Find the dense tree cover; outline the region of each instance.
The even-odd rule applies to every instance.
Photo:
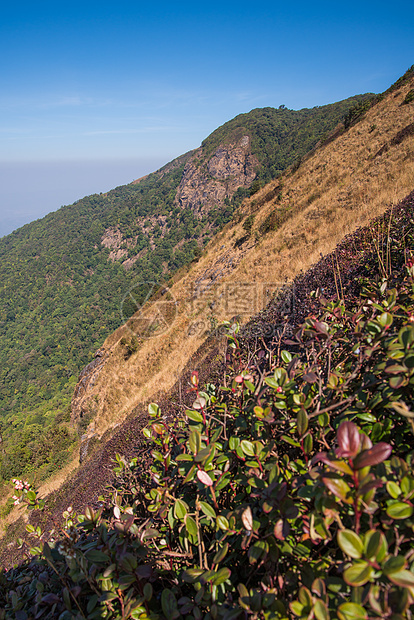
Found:
[[[69,402],[78,373],[104,341],[105,337],[121,324],[120,306],[123,295],[138,281],[165,282],[179,268],[197,258],[209,237],[231,218],[234,209],[250,190],[240,187],[232,199],[210,210],[202,219],[198,219],[190,208],[179,208],[174,200],[189,153],[136,183],[118,187],[108,193],[88,196],[16,231],[0,240],[0,422],[2,426],[3,450],[0,456],[0,476],[6,479],[24,472],[37,470],[44,476],[60,465],[70,443],[77,440],[68,425]],[[219,144],[233,140],[236,135],[250,133],[253,151],[261,165],[253,192],[261,182],[274,176],[308,151],[325,132],[330,131],[360,96],[321,108],[298,111],[267,108],[239,116],[214,132],[203,144],[204,158],[208,157]],[[109,229],[120,232],[123,256],[113,262],[109,259],[110,249],[102,245],[102,235]],[[48,451],[42,445],[44,436],[52,427],[64,438]],[[121,262],[132,258],[127,270]]]
[[[167,173],[163,169],[137,184],[119,187],[104,195],[91,195],[24,227],[0,240],[0,279],[1,283],[0,332],[0,420],[2,425],[3,451],[1,456],[0,475],[5,478],[42,467],[45,474],[59,465],[70,441],[71,433],[67,426],[69,402],[78,373],[107,335],[121,324],[120,300],[136,279],[161,281],[167,279],[171,273],[194,258],[199,243],[204,243],[214,223],[196,220],[192,211],[174,208],[173,202],[184,164],[178,160]],[[142,255],[128,271],[117,261],[108,260],[110,249],[101,246],[102,234],[110,227],[120,230],[124,240],[132,240],[127,249],[130,259],[142,251]],[[45,448],[45,428],[57,424],[67,440],[55,443],[47,454]],[[142,227],[145,219],[151,217],[147,227]]]

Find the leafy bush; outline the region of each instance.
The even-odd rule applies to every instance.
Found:
[[[243,229],[249,234],[250,234],[254,223],[255,217],[255,215],[251,214],[248,216],[247,216],[243,223]]]
[[[412,102],[413,100],[414,102],[414,89],[411,89],[407,94],[403,102],[403,104],[407,104]]]
[[[270,374],[244,363],[236,325],[225,326],[231,374],[223,385],[200,387],[197,372],[191,373],[192,408],[168,420],[156,404],[149,405],[149,422],[144,432],[153,459],[150,471],[142,471],[138,457],[129,462],[118,455],[115,470],[117,482],[98,507],[77,515],[68,507],[61,536],[47,538],[34,524],[27,527],[35,542],[29,551],[36,558],[1,575],[0,618],[110,618],[263,619],[306,618],[327,619],[410,618],[414,600],[413,507],[414,485],[413,466],[414,300],[414,260],[407,258],[404,274],[366,286],[354,307],[346,308],[342,300],[328,301],[316,291],[321,309],[305,321],[294,337],[286,340],[282,352],[273,351]],[[32,508],[39,504],[35,494],[29,494]]]
[[[293,215],[292,205],[290,205],[285,207],[273,209],[266,217],[260,226],[259,230],[262,235],[266,234],[271,231],[275,231],[286,221]]]

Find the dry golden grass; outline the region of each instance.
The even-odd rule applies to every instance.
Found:
[[[246,235],[241,222],[228,224],[212,241],[199,261],[173,285],[171,291],[177,303],[177,316],[170,329],[159,336],[144,340],[137,352],[125,361],[120,339],[131,337],[128,326],[122,326],[106,340],[105,346],[111,353],[93,388],[84,396],[85,406],[90,399],[98,396],[97,432],[102,433],[123,420],[138,403],[155,398],[158,393],[172,386],[192,355],[203,344],[206,330],[213,319],[219,323],[237,313],[233,302],[239,291],[233,291],[233,299],[229,292],[236,283],[256,283],[260,294],[244,315],[244,320],[256,313],[267,302],[266,291],[267,284],[289,282],[299,273],[306,270],[322,256],[332,251],[341,239],[404,198],[414,188],[414,139],[412,135],[379,156],[374,155],[413,119],[413,105],[400,106],[406,94],[413,86],[413,81],[396,94],[392,93],[366,114],[362,121],[329,144],[318,149],[304,161],[295,173],[286,173],[282,179],[275,180],[242,205],[242,214],[256,213],[251,236],[241,247],[235,247],[235,241]],[[262,235],[259,231],[260,226],[274,209],[287,209],[290,205],[292,215],[278,230]],[[204,286],[214,284],[209,294],[201,295],[191,303],[191,295],[200,283]],[[282,197],[265,200],[270,191],[280,186],[282,181]],[[194,329],[194,323],[203,324],[204,328]],[[229,303],[222,303],[226,293]]]

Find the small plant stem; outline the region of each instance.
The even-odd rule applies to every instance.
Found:
[[[219,509],[216,498],[215,492],[213,487],[211,486],[210,488],[211,490],[214,506],[217,511],[219,510]]]
[[[198,536],[198,543],[199,559],[200,567],[204,568],[207,570],[209,569],[208,564],[202,533],[199,522],[199,494],[197,494],[196,503],[196,521]]]
[[[76,598],[73,594],[71,590],[68,586],[68,585],[55,567],[52,561],[43,553],[43,557],[44,557],[47,563],[52,569],[55,572],[59,579],[67,589],[76,606],[77,606],[83,618],[87,618],[86,617],[83,613],[81,608]]]
[[[122,620],[124,620],[125,616],[125,608],[123,599],[122,592],[119,588],[117,591],[118,595],[118,599],[120,603],[122,616],[121,615]]]
[[[387,240],[387,273],[389,277],[391,274],[392,267],[391,256],[391,251],[390,234],[391,230],[392,214],[394,204],[392,204],[391,209],[390,215],[388,223]]]
[[[353,504],[354,508],[355,520],[355,532],[359,535],[360,523],[361,511],[359,510],[358,503],[358,499],[357,492],[359,485],[358,475],[356,470],[353,468],[353,464],[350,458],[350,465],[353,470],[353,478],[355,489],[355,495]]]
[[[259,466],[261,472],[263,473],[264,471],[262,465],[258,456],[256,456],[256,459]]]
[[[199,494],[197,494],[196,501],[196,510],[195,517],[197,529],[198,541],[199,563],[200,567],[204,569],[203,562],[203,557],[201,545],[201,534],[199,524]]]
[[[338,286],[335,267],[333,256],[331,256],[333,272],[335,285],[336,291],[337,296],[338,300],[340,299]]]
[[[341,275],[339,263],[336,251],[335,252],[335,256],[337,265],[339,282],[340,282],[341,294],[341,299],[344,300],[344,292],[342,284],[342,280]]]
[[[316,416],[326,412],[331,411],[349,403],[356,398],[356,395],[352,395],[346,399],[320,410],[310,414],[308,414],[308,418],[310,419]]]
[[[308,465],[309,460],[308,456],[305,451],[304,448],[304,440],[303,436],[300,440],[300,443],[301,449],[305,459],[306,465]]]

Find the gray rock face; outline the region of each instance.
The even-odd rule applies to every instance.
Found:
[[[215,206],[221,206],[226,198],[231,198],[234,192],[240,187],[249,187],[254,179],[259,165],[258,161],[251,153],[249,136],[243,136],[238,143],[219,146],[215,152],[207,162],[202,160],[202,150],[200,149],[194,154],[185,166],[183,176],[176,194],[176,203],[185,208],[191,208],[201,217],[204,212]]]

